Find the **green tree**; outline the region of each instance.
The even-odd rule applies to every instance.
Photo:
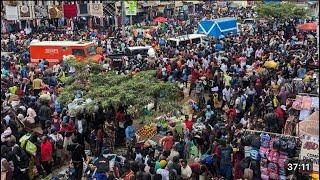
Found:
[[[270,20],[278,20],[283,21],[295,18],[304,18],[306,17],[308,13],[307,10],[292,3],[262,3],[264,4],[259,4],[255,9],[255,10],[257,13],[258,17],[263,18]]]
[[[179,86],[175,83],[165,82],[157,79],[155,70],[142,71],[134,75],[119,75],[113,71],[106,73],[101,73],[102,67],[97,63],[90,61],[85,63],[81,62],[76,62],[71,59],[68,63],[76,68],[76,72],[74,76],[68,77],[64,90],[59,94],[58,99],[62,104],[67,104],[73,101],[76,90],[81,90],[83,93],[83,99],[91,98],[94,101],[86,106],[87,111],[92,112],[94,107],[99,101],[103,107],[106,107],[112,105],[116,107],[121,104],[128,106],[128,112],[137,118],[144,114],[143,107],[150,103],[154,103],[157,105],[160,112],[165,113],[172,112],[180,108],[179,95]]]

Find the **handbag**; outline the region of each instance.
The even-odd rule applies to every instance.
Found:
[[[253,171],[254,170],[250,169],[251,165],[251,161],[248,168],[245,168],[244,173],[244,174],[243,178],[247,180],[251,180],[253,177]]]
[[[19,139],[20,145],[20,147],[24,149],[26,145],[27,142],[31,136],[31,134],[26,134]]]

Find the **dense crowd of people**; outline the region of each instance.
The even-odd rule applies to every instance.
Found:
[[[179,21],[173,18],[150,34],[151,38],[138,34],[132,38],[130,29],[126,29],[124,38],[121,28],[103,32],[90,30],[86,31],[80,29],[76,31],[37,33],[26,34],[22,31],[17,33],[3,34],[1,41],[1,50],[14,53],[1,57],[1,119],[1,171],[6,175],[6,179],[32,179],[38,176],[43,177],[52,173],[53,169],[71,161],[72,165],[68,173],[73,179],[80,179],[84,176],[91,180],[93,175],[98,179],[112,179],[121,178],[125,180],[139,179],[207,179],[212,178],[239,179],[248,176],[248,169],[252,170],[251,179],[260,179],[263,173],[255,158],[248,159],[245,147],[247,143],[242,130],[247,129],[283,134],[291,105],[286,102],[298,93],[319,93],[317,74],[318,63],[317,44],[316,39],[311,39],[309,35],[317,36],[312,32],[300,32],[296,30],[297,20],[279,24],[275,22],[257,22],[255,29],[242,31],[236,35],[230,34],[211,42],[207,45],[191,43],[184,47],[172,47],[166,44],[167,38],[193,32],[204,15],[200,12],[191,15],[187,21]],[[96,112],[92,114],[85,111],[72,117],[68,112],[68,107],[60,103],[57,99],[67,77],[78,72],[63,61],[51,68],[45,59],[31,67],[28,46],[34,41],[63,41],[61,40],[84,41],[95,41],[98,47],[102,48],[104,57],[101,66],[112,66],[108,56],[117,51],[123,51],[127,46],[142,45],[152,45],[156,52],[156,57],[145,59],[149,63],[154,61],[154,65],[147,67],[157,69],[156,76],[162,81],[177,81],[185,91],[184,95],[192,101],[193,114],[185,114],[184,119],[184,130],[182,134],[172,128],[157,143],[150,140],[142,143],[135,141],[136,128],[131,117],[124,107],[109,107],[105,109],[100,105]],[[254,13],[251,8],[238,9],[229,7],[222,12],[212,11],[212,18],[234,16],[240,19],[252,18]],[[116,154],[116,149],[126,145],[126,154]],[[274,62],[276,66],[265,67],[265,62]],[[200,131],[194,130],[200,123],[204,126]],[[40,99],[43,94],[49,94],[49,99]],[[270,175],[270,179],[279,179],[274,177]],[[90,158],[86,150],[91,152]],[[133,69],[124,65],[123,68]],[[143,22],[147,25],[151,22]]]

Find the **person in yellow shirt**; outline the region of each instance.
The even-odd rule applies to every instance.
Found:
[[[34,92],[34,95],[37,96],[38,96],[40,92],[42,87],[43,87],[44,83],[43,83],[42,79],[40,79],[37,75],[36,77],[33,81],[32,87]]]
[[[18,90],[17,86],[13,86],[9,88],[9,92],[12,94],[16,94],[17,88]]]
[[[230,84],[232,77],[231,79],[231,75],[230,77],[227,73],[224,73],[224,77],[223,78],[225,86],[231,86],[231,84]]]
[[[310,71],[304,76],[303,81],[305,83],[309,83],[311,79],[313,76],[314,72],[313,71]]]

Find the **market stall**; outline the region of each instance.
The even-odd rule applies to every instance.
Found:
[[[286,168],[289,162],[294,161],[298,158],[300,150],[299,142],[299,137],[281,134],[269,132],[253,130],[242,130],[243,135],[241,137],[241,143],[244,147],[245,157],[240,163],[243,169],[247,169],[250,164],[255,164],[255,168],[251,168],[254,174],[259,174],[259,168],[260,170],[260,179],[285,179],[294,173]]]

